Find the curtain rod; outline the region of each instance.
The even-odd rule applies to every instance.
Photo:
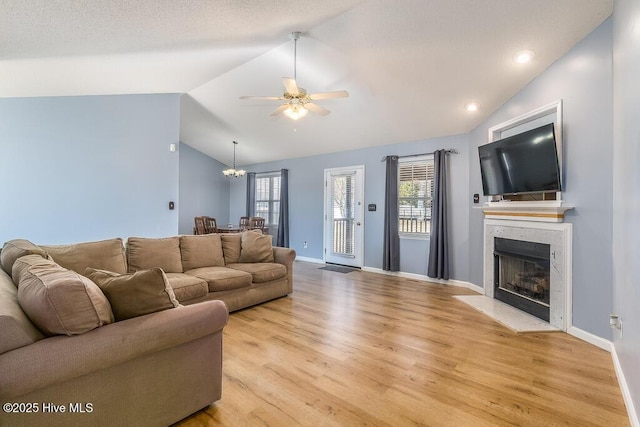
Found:
[[[255,172],[253,173],[260,174],[274,173],[278,172],[276,173],[281,173],[282,169],[278,170],[266,171]]]
[[[396,156],[399,158],[417,157],[421,156],[434,154],[436,152],[431,152],[429,153],[414,154],[412,155]],[[444,151],[447,154],[458,154],[458,151],[455,149],[448,149]],[[381,160],[381,163],[385,161],[387,156],[383,156]]]

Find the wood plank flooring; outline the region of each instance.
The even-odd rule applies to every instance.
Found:
[[[365,272],[341,273],[319,270],[320,265],[296,261],[294,265],[294,292],[289,296],[232,314],[224,331],[223,394],[220,401],[178,423],[181,427],[204,426],[563,426],[628,426],[629,422],[609,353],[564,333],[515,334],[452,296],[474,293],[466,289]]]

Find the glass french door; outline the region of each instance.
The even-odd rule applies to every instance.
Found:
[[[354,167],[330,169],[325,170],[325,203],[324,212],[325,216],[324,235],[324,261],[328,262],[356,267],[362,267],[363,251],[363,220],[364,216],[363,195],[363,188],[364,166],[354,166]]]

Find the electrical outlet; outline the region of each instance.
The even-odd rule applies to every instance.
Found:
[[[623,336],[623,324],[622,320],[618,315],[612,314],[610,316],[610,327],[613,329],[618,329],[620,332],[620,338],[624,337]]]
[[[308,248],[308,244],[307,241],[304,241],[303,245],[303,249],[304,247],[305,249]]]

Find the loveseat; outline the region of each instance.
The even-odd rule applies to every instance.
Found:
[[[179,236],[162,239],[128,238],[126,252],[121,239],[53,246],[37,246],[23,239],[6,242],[0,253],[0,376],[0,425],[25,426],[121,425],[152,426],[169,425],[221,398],[222,358],[222,331],[228,320],[228,309],[235,310],[285,295],[292,291],[292,264],[296,253],[289,249],[273,248],[258,236],[232,235]]]

